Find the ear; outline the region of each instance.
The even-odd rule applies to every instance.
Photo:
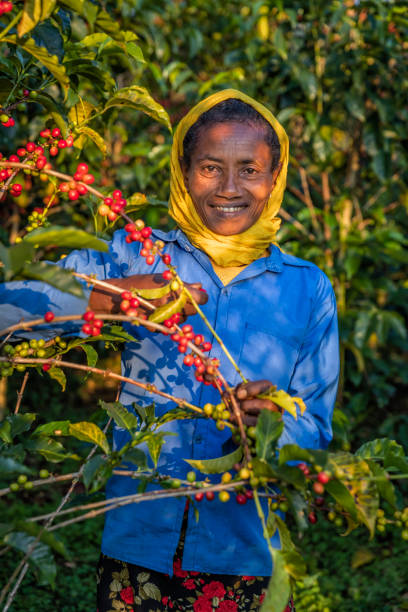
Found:
[[[273,171],[272,174],[272,187],[271,192],[272,192],[275,186],[279,175],[283,165],[282,162],[279,162],[279,163]]]
[[[188,171],[187,166],[183,158],[179,158],[179,162],[180,166],[183,176],[184,182],[187,192],[189,191],[188,176]]]

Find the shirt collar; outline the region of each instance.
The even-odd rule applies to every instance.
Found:
[[[282,252],[275,244],[271,244],[269,248],[270,252],[269,256],[265,258],[261,258],[248,265],[238,276],[233,279],[232,283],[236,280],[242,280],[241,276],[244,272],[248,271],[249,274],[245,274],[245,276],[252,276],[259,273],[265,269],[274,272],[278,273],[282,272],[283,267]],[[210,261],[207,255],[192,245],[184,233],[179,229],[175,229],[168,232],[154,229],[153,233],[156,237],[166,242],[176,242],[187,252],[194,254],[197,259],[202,261],[202,257],[197,257],[198,253]]]

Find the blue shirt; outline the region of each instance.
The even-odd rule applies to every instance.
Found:
[[[326,448],[332,436],[331,421],[337,386],[339,365],[337,318],[334,294],[328,278],[313,264],[283,253],[275,246],[270,246],[270,255],[252,262],[225,287],[216,275],[206,254],[192,246],[180,229],[166,233],[155,231],[154,236],[163,240],[181,278],[188,283],[201,282],[208,294],[208,302],[202,309],[236,360],[248,380],[267,379],[291,394],[302,397],[307,408],[303,417],[296,420],[288,414],[284,415],[285,428],[279,444],[296,443],[305,448]],[[232,498],[227,503],[203,500],[199,505],[199,522],[190,507],[182,566],[185,570],[224,574],[268,576],[271,572],[271,561],[253,500],[242,506]],[[128,505],[107,513],[101,551],[106,555],[172,575],[172,560],[178,543],[185,503],[183,497]],[[185,366],[175,343],[169,337],[128,326],[137,341],[127,343],[122,353],[122,372],[124,376],[155,384],[160,389],[200,406],[207,402],[219,403],[219,394],[215,389],[197,382],[191,370]],[[159,471],[182,479],[191,468],[183,459],[206,459],[221,456],[230,436],[229,430],[219,431],[211,419],[175,420],[164,427],[176,436],[167,436],[158,464]],[[122,230],[115,233],[107,254],[86,249],[72,253],[59,264],[104,279],[164,271],[159,257],[153,266],[147,266],[143,257],[138,257],[140,243],[125,243],[126,233]],[[85,311],[89,290],[84,301],[37,282],[4,284],[1,302],[5,304],[2,326],[51,310],[56,314],[80,314]],[[157,414],[162,414],[175,405],[163,398],[154,397],[133,386],[124,384],[119,401],[130,407],[134,401],[145,406],[155,400]],[[108,497],[137,493],[137,480],[114,475],[106,486]],[[222,373],[232,386],[240,383],[238,375],[215,340],[209,356],[220,359]],[[199,316],[188,318],[196,333],[202,333],[207,341],[213,341]],[[116,427],[114,431],[114,443],[118,449],[128,440],[127,432]],[[72,323],[64,326],[65,331],[79,331]],[[274,547],[280,547],[277,533],[272,540]],[[219,475],[211,478],[218,483]]]

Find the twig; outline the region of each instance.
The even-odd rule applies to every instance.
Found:
[[[315,236],[309,232],[308,231],[305,226],[291,215],[285,210],[281,208],[279,211],[278,215],[282,217],[285,221],[287,221],[308,237],[309,240],[313,242],[315,241]]]
[[[14,357],[10,359],[4,357],[0,357],[0,362],[9,362],[25,364],[49,364],[58,367],[65,367],[94,373],[104,377],[113,378],[119,381],[125,382],[136,386],[142,388],[150,393],[155,394],[170,400],[182,407],[188,408],[198,413],[202,414],[203,410],[181,398],[178,398],[162,391],[159,391],[155,385],[150,383],[142,383],[115,373],[109,370],[105,370],[89,366],[64,361],[52,358],[28,358]]]
[[[87,462],[85,462],[81,467],[77,475],[72,481],[70,486],[66,494],[55,511],[52,513],[47,522],[42,528],[38,534],[34,542],[31,544],[22,560],[13,573],[8,582],[3,589],[0,596],[0,603],[2,602],[14,580],[18,577],[4,607],[3,612],[7,612],[28,569],[28,560],[34,550],[44,531],[51,531],[47,528],[51,527],[52,522],[68,501],[76,485],[77,484]],[[86,461],[92,457],[98,446],[95,444],[87,456]],[[112,421],[111,417],[103,430],[105,434]]]
[[[23,396],[28,379],[29,375],[29,371],[26,371],[21,385],[20,389],[17,394],[17,400],[16,406],[13,414],[17,414],[19,410]]]
[[[79,472],[67,474],[56,476],[52,476],[43,479],[39,479],[31,481],[33,487],[59,482],[63,482],[67,480],[70,480],[75,477],[78,476]],[[5,487],[7,488],[0,489],[0,497],[10,493],[11,490],[10,487]]]
[[[320,228],[315,209],[310,193],[307,176],[305,169],[301,166],[299,166],[299,172],[301,179],[302,187],[304,192],[304,196],[305,196],[303,200],[310,212],[312,224],[317,231],[320,231]]]
[[[59,523],[48,531],[53,531],[71,524],[97,516],[119,507],[133,503],[137,503],[171,497],[177,497],[195,494],[199,492],[214,492],[231,489],[247,484],[247,481],[242,480],[238,481],[232,481],[229,483],[222,483],[198,489],[195,487],[188,487],[178,490],[157,490],[146,493],[142,493],[102,501],[94,503],[106,506],[104,507],[84,514],[78,517]]]
[[[322,192],[324,204],[324,209],[325,217],[329,216],[330,208],[330,199],[331,201],[330,186],[328,172],[324,170],[321,175],[322,185]],[[324,237],[328,242],[331,238],[331,231],[329,223],[327,217],[324,220]]]

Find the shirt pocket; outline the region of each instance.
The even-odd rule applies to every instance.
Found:
[[[251,381],[265,379],[269,380],[279,388],[287,391],[296,365],[300,348],[300,344],[276,334],[276,330],[268,330],[250,323],[246,322],[244,330],[244,340],[241,349],[239,361],[239,365],[242,372],[247,379]],[[236,380],[236,384],[240,381]]]

